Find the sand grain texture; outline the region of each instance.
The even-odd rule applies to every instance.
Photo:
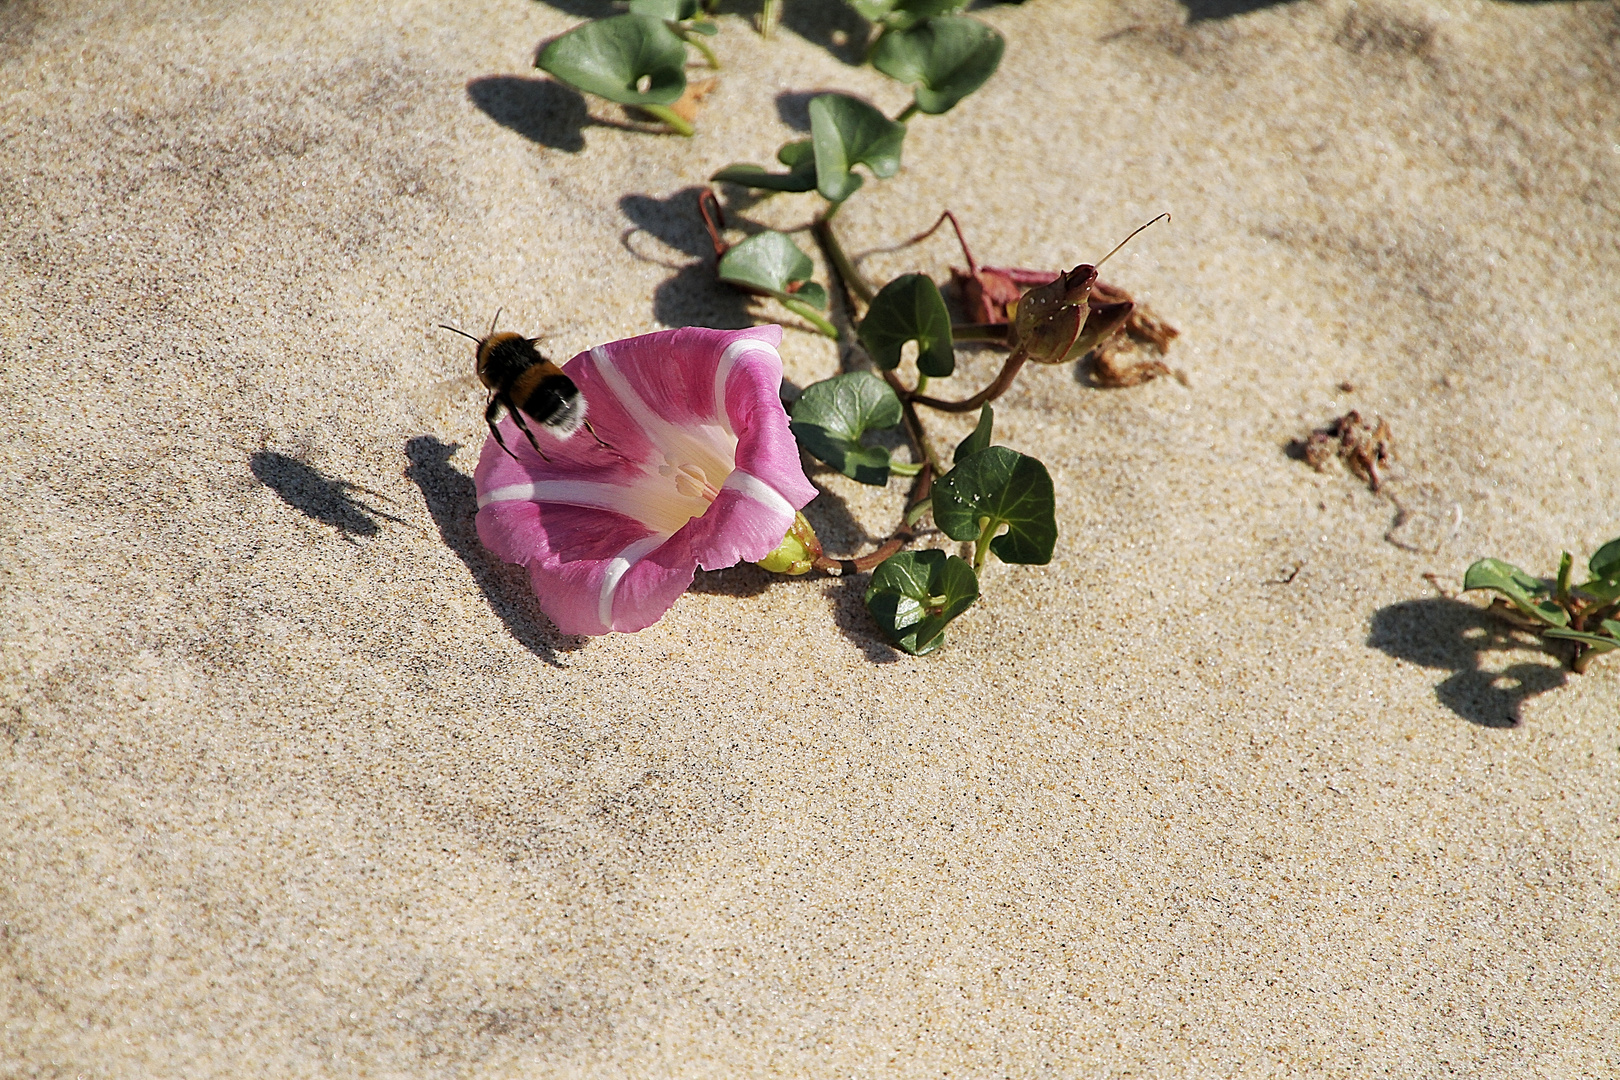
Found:
[[[852,248],[891,244],[953,207],[986,263],[1052,268],[1094,258],[1143,219],[1174,213],[1117,257],[1108,274],[1183,330],[1169,357],[1191,380],[1101,391],[1067,368],[1029,371],[997,408],[1001,439],[1046,460],[1060,489],[1058,552],[1047,568],[996,568],[942,655],[914,661],[884,647],[860,607],[861,580],[775,581],[749,567],[708,575],[652,630],[588,641],[556,634],[514,570],[478,548],[470,472],[483,432],[467,343],[433,324],[482,328],[497,307],[555,356],[663,326],[792,318],[712,284],[690,189],[726,162],[769,159],[818,89],[847,88],[897,112],[906,94],[830,42],[842,9],[790,0],[787,31],[764,44],[731,14],[717,43],[728,65],[691,141],[624,131],[616,109],[549,85],[529,68],[534,43],[599,10],[586,3],[8,3],[0,5],[0,570],[0,1076],[272,1076],[1620,1076],[1620,661],[1578,676],[1433,587],[1488,554],[1548,573],[1561,546],[1584,555],[1620,531],[1620,16],[1614,3],[1308,2],[1233,12],[1231,4],[1042,0],[979,12],[1009,38],[1005,69],[949,117],[913,121],[900,176],[865,188],[839,218]],[[1285,445],[1352,407],[1390,419],[1400,455],[1387,494],[1290,458]],[[815,471],[822,535],[851,552],[885,530],[896,499]],[[799,328],[783,344],[789,378],[799,387],[837,371],[835,350]],[[867,263],[878,276],[961,262],[942,238]],[[779,198],[750,213],[776,225],[803,222],[811,203]],[[978,386],[998,360],[971,351],[955,384]]]

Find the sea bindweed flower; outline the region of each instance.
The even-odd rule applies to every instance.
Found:
[[[573,358],[562,368],[578,387],[599,442],[584,431],[562,441],[539,428],[544,460],[518,436],[509,415],[500,422],[514,458],[488,438],[475,472],[478,501],[477,529],[484,546],[505,561],[526,565],[542,608],[563,633],[636,632],[656,622],[691,584],[698,566],[711,570],[764,559],[779,547],[801,508],[817,494],[801,468],[799,451],[780,400],[780,326],[763,326],[734,331],[692,328],[664,331],[596,347]]]

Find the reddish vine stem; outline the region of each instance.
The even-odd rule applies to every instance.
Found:
[[[835,559],[824,556],[816,558],[812,564],[815,569],[828,575],[836,571],[841,576],[868,572],[901,550],[915,538],[915,527],[906,524],[903,516],[902,523],[891,536],[870,553],[854,559]],[[931,495],[933,466],[925,463],[913,484],[907,503],[907,512]]]
[[[981,391],[969,398],[958,401],[950,401],[909,393],[903,394],[902,399],[906,404],[924,405],[939,411],[952,412],[968,412],[996,399],[1008,389],[1028,358],[1028,352],[1020,347],[1009,355],[996,379]]]

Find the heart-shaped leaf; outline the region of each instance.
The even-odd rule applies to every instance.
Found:
[[[1569,618],[1567,612],[1551,601],[1537,601],[1537,597],[1545,595],[1548,591],[1546,585],[1515,566],[1493,558],[1487,558],[1476,562],[1467,569],[1464,581],[1464,590],[1489,589],[1502,594],[1525,614],[1556,627],[1566,626]]]
[[[817,308],[825,308],[828,299],[822,286],[810,280],[813,270],[811,259],[785,234],[768,230],[747,238],[729,249],[719,260],[717,274],[720,280],[756,294],[769,295],[783,300],[794,299],[808,303]]]
[[[866,370],[842,375],[810,385],[793,405],[791,429],[803,448],[830,466],[859,482],[880,487],[888,482],[891,456],[887,448],[863,446],[860,441],[864,432],[894,427],[903,417],[899,399],[886,382]]]
[[[905,651],[917,656],[931,653],[944,644],[944,630],[949,623],[974,603],[979,594],[978,581],[971,566],[963,559],[932,549],[897,553],[878,566],[873,574],[864,598],[869,611],[892,642]]]
[[[759,189],[793,192],[809,191],[816,189],[816,171],[814,150],[810,139],[787,143],[779,149],[777,156],[779,161],[788,167],[789,173],[773,173],[758,165],[743,163],[730,165],[715,173],[710,180],[729,182]]]
[[[907,29],[887,29],[872,51],[872,63],[878,70],[902,83],[921,84],[914,93],[918,110],[930,114],[942,114],[982,86],[996,72],[1006,44],[1003,36],[982,21],[965,16],[930,18]]]
[[[956,12],[966,6],[968,0],[849,0],[852,7],[860,14],[872,22],[899,28],[905,28],[927,18]]]
[[[992,406],[987,403],[982,407],[979,420],[973,432],[956,447],[953,456],[953,463],[959,463],[967,457],[989,446],[992,438],[993,416]]]
[[[935,283],[927,275],[907,274],[890,281],[874,298],[858,330],[860,340],[879,367],[889,371],[899,365],[904,342],[918,342],[917,367],[922,373],[931,377],[949,376],[954,369],[954,350],[949,312]]]
[[[1050,561],[1057,535],[1054,486],[1046,467],[1037,460],[1002,446],[991,446],[962,458],[933,488],[933,517],[939,528],[955,541],[979,540],[981,536],[994,536],[989,549],[1004,562],[1043,565]],[[1004,524],[1008,530],[1005,535],[996,535]]]
[[[668,105],[680,98],[686,87],[685,64],[687,54],[685,42],[661,19],[639,14],[625,14],[582,24],[548,43],[536,59],[536,66],[576,88],[621,104],[635,106]]]
[[[811,100],[809,110],[818,191],[831,202],[840,203],[862,186],[863,178],[851,171],[856,164],[865,164],[879,179],[893,176],[901,166],[901,147],[906,131],[905,124],[890,120],[869,103],[844,94],[823,94]]]

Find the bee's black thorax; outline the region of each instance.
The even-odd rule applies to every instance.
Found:
[[[519,410],[563,438],[579,426],[584,414],[578,391],[572,379],[536,350],[534,341],[515,333],[506,332],[492,335],[480,343],[477,355],[477,372],[482,383],[493,392],[494,398],[510,410]]]

